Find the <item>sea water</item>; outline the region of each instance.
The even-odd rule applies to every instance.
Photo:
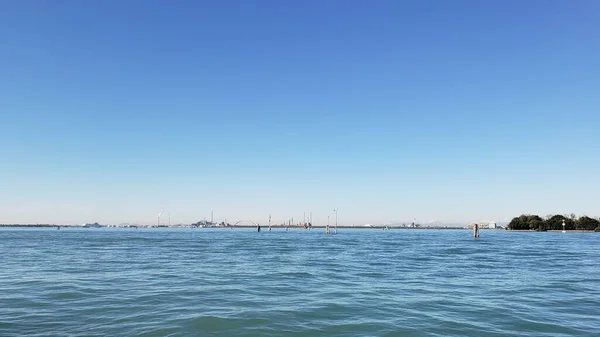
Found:
[[[480,239],[473,239],[470,230],[370,230],[340,229],[338,235],[325,235],[324,229],[305,230],[277,228],[259,233],[249,229],[63,229],[0,229],[0,336],[453,336],[600,336],[600,233],[542,233],[495,231],[481,231]]]

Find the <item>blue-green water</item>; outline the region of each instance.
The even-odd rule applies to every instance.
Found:
[[[323,234],[322,230],[307,231],[278,229],[271,232],[235,229],[121,230],[98,229],[26,230],[4,229],[0,231],[0,336],[393,336],[600,336],[600,233],[521,233],[483,230],[480,240],[473,240],[470,232],[459,230],[341,230],[337,236]]]

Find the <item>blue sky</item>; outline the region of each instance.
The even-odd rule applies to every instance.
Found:
[[[599,216],[600,128],[600,2],[594,1],[188,1],[3,1],[0,5],[0,223],[23,222],[81,223],[90,221],[152,223],[161,207],[177,222],[187,223],[208,217],[213,208],[216,219],[265,221],[271,213],[274,220],[298,219],[311,210],[316,223],[323,223],[337,206],[341,223],[376,223],[407,220],[457,222],[487,219],[502,221],[523,213],[572,213]]]

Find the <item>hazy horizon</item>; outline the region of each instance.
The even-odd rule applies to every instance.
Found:
[[[274,221],[301,220],[304,212],[313,212],[314,223],[324,224],[338,207],[340,225],[407,221],[454,223],[488,220],[503,222],[524,213],[598,215],[600,95],[599,1],[453,2],[396,1],[208,2],[133,2],[72,1],[55,2],[11,1],[0,2],[0,89],[3,94],[0,104],[0,223],[154,223],[160,210],[172,214],[172,223],[192,223],[209,217],[212,208],[216,221],[233,220]]]

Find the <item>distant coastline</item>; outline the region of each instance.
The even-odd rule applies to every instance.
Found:
[[[456,225],[421,225],[414,222],[410,224],[398,224],[376,225],[371,224],[361,225],[337,225],[337,228],[344,229],[400,230],[472,230],[476,224],[479,229],[488,230],[503,230],[529,232],[551,231],[590,232],[600,232],[600,219],[584,216],[577,218],[575,214],[563,215],[547,215],[544,219],[538,215],[524,214],[512,219],[505,227],[499,226],[494,222],[477,224],[471,223],[464,226]],[[194,229],[217,228],[242,228],[254,228],[258,225],[252,221],[240,221],[234,224],[223,222],[217,223],[205,220],[190,224],[158,225],[143,225],[124,223],[117,225],[103,225],[98,223],[72,224],[51,224],[47,223],[25,224],[0,224],[0,228],[86,228],[90,229],[97,228],[142,228],[146,229],[157,228],[190,228]],[[309,222],[303,224],[299,223],[292,224],[279,223],[268,226],[274,229],[279,229],[324,230],[326,225],[314,225]],[[268,224],[260,224],[265,228]],[[329,227],[334,228],[334,224]]]
[[[217,226],[204,228],[187,225],[161,226],[152,225],[148,226],[93,226],[71,225],[45,224],[0,224],[0,228],[55,228],[59,227],[64,228],[115,228],[119,229],[134,228],[153,229],[176,228],[207,229],[240,229],[255,228],[255,225],[241,225]],[[353,225],[338,225],[337,228],[342,229],[360,229],[383,230],[466,230],[469,228],[454,226],[431,226],[409,227],[395,226],[375,225],[369,226]],[[309,230],[298,225],[289,226],[277,225],[272,225],[273,229],[292,229]],[[312,226],[310,230],[320,229],[324,230],[326,226],[318,225],[320,226]],[[335,226],[329,226],[332,228]]]
[[[211,227],[205,228],[193,227],[188,225],[174,226],[109,226],[87,227],[79,225],[65,225],[43,224],[0,224],[0,229],[5,228],[17,228],[21,229],[48,228],[81,229],[87,229],[92,230],[101,228],[106,229],[191,229],[195,230],[216,229],[252,229],[256,226],[248,225],[239,225],[224,227]],[[416,231],[437,230],[456,230],[471,231],[471,228],[464,227],[442,226],[405,227],[397,226],[356,226],[338,225],[338,229],[351,230],[412,230]],[[526,233],[549,232],[562,232],[562,230],[554,229],[541,230],[525,229],[520,229],[498,228],[493,229],[487,228],[480,228],[480,230],[487,231],[501,231]],[[568,229],[567,232],[576,233],[589,233],[600,232],[600,228],[594,229]],[[299,226],[272,226],[273,229],[282,230],[288,229],[301,230],[308,230]],[[325,230],[326,226],[313,226],[310,230]]]

